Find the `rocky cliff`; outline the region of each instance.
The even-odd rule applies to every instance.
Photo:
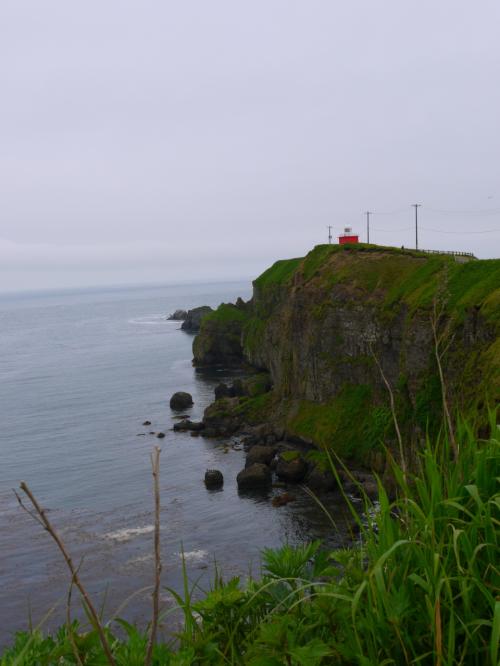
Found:
[[[408,442],[439,425],[442,401],[436,361],[436,340],[445,374],[449,403],[463,410],[482,412],[486,403],[494,407],[500,400],[500,260],[456,262],[453,257],[363,245],[349,246],[322,246],[315,247],[306,257],[277,262],[254,282],[253,298],[248,304],[226,305],[204,319],[194,346],[195,365],[234,364],[244,361],[270,373],[274,390],[264,396],[243,400],[238,408],[242,419],[271,419],[288,432],[322,445],[331,446],[347,457],[364,459],[393,436],[393,421],[388,402],[387,382],[394,393],[398,414]]]

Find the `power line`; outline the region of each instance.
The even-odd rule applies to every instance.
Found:
[[[471,231],[450,231],[431,228],[420,228],[423,230],[437,233],[452,234],[462,235],[473,234],[480,234],[495,233],[500,232],[500,228],[496,229],[483,230]]]
[[[500,208],[493,209],[489,209],[467,210],[468,209],[460,210],[436,209],[425,206],[426,210],[437,213],[450,214],[459,215],[463,214],[480,215],[489,215],[487,214],[495,215],[500,214]]]
[[[390,233],[402,231],[407,231],[412,229],[412,227],[408,227],[392,229],[381,229],[377,227],[372,226],[371,229],[375,231],[387,233]]]
[[[370,213],[374,215],[387,216],[398,214],[407,211],[407,208],[400,208],[392,211],[385,211],[387,212],[381,211],[370,211]]]

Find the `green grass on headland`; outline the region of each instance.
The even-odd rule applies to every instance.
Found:
[[[227,323],[235,321],[241,322],[245,321],[248,317],[246,313],[235,305],[228,303],[222,303],[217,309],[209,313],[203,318],[203,322],[210,322],[227,324]]]
[[[420,456],[420,470],[408,478],[396,463],[392,466],[398,489],[395,501],[391,501],[380,484],[378,505],[373,506],[365,495],[365,513],[360,516],[350,504],[360,537],[351,549],[329,552],[316,543],[264,551],[262,578],[244,583],[236,577],[225,581],[218,572],[211,590],[195,601],[186,580],[184,595],[173,595],[185,618],[175,643],[155,646],[152,664],[171,665],[325,666],[330,664],[367,666],[411,664],[497,666],[499,662],[500,620],[500,443],[496,415],[491,415],[491,439],[480,441],[466,423],[459,426],[456,435],[459,446],[459,458],[453,461],[446,437],[427,442]],[[44,637],[40,631],[20,633],[0,660],[0,666],[60,664],[107,664],[95,630],[74,625],[62,628],[54,637]],[[115,622],[106,629],[116,666],[143,666],[148,636],[123,622]],[[117,638],[117,629],[125,630],[125,638]]]
[[[302,258],[294,258],[296,259],[281,260],[277,261],[254,281],[254,285],[258,288],[263,288],[270,285],[283,285],[287,283],[302,261]]]

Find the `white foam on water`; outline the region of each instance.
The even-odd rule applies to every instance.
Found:
[[[146,554],[148,555],[139,556],[131,559],[126,562],[125,565],[140,565],[149,561],[153,560],[153,555],[151,554]]]
[[[197,562],[203,561],[207,557],[208,553],[207,551],[200,549],[199,550],[195,550],[182,553],[177,553],[178,557],[182,559],[183,555],[186,561]]]
[[[129,324],[140,325],[144,325],[153,326],[163,324],[168,321],[164,315],[156,314],[158,315],[149,315],[141,317],[130,319],[128,321]]]
[[[132,528],[123,528],[119,530],[112,532],[107,533],[103,535],[103,538],[116,541],[123,542],[128,541],[133,538],[141,535],[150,533],[154,531],[154,525],[147,525],[147,526]]]

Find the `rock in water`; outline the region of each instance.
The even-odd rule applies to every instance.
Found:
[[[169,315],[167,319],[171,321],[182,321],[186,320],[188,314],[186,310],[178,309],[174,312],[174,313]]]
[[[191,332],[199,332],[201,323],[202,318],[213,311],[212,307],[206,306],[201,306],[188,311],[185,319],[181,327],[183,330]]]
[[[311,489],[317,491],[331,491],[337,486],[336,481],[331,471],[322,469],[318,466],[314,466],[310,471],[304,483]]]
[[[222,473],[218,470],[207,470],[205,474],[205,483],[206,487],[210,489],[215,488],[220,488],[223,484],[223,477]]]
[[[250,450],[247,455],[246,460],[246,468],[256,463],[261,463],[269,466],[276,452],[276,448],[267,446],[254,445]]]
[[[305,476],[308,469],[307,463],[302,458],[298,457],[289,461],[282,458],[279,459],[276,469],[276,473],[279,478],[284,481],[294,483],[300,482]]]
[[[241,471],[237,476],[237,483],[240,490],[260,488],[264,488],[270,486],[272,481],[272,475],[270,469],[266,465],[259,463],[255,463]]]
[[[177,392],[172,395],[170,402],[170,408],[177,410],[183,410],[193,405],[193,400],[191,394],[184,392]]]
[[[183,420],[174,424],[173,431],[194,431],[198,432],[204,430],[205,426],[204,422],[194,422],[188,419]]]

